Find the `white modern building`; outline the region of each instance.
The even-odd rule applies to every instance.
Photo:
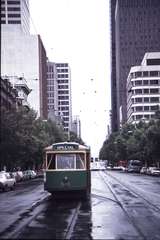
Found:
[[[71,88],[71,73],[70,68],[68,63],[60,63],[48,62],[47,65],[47,98],[48,98],[47,102],[48,108],[48,113],[50,117],[52,112],[52,116],[56,115],[55,116],[62,120],[65,132],[66,131],[67,132],[71,130],[72,116],[72,109]]]
[[[33,91],[28,95],[28,100],[32,108],[37,111],[38,115],[43,118],[47,118],[46,91],[47,93],[46,58],[46,52],[41,39],[39,35],[31,35],[29,32],[29,9],[28,0],[2,0],[1,3],[1,53],[1,75],[11,77],[18,76],[26,79],[28,87]]]
[[[79,116],[75,115],[74,117],[73,115],[72,122],[72,126],[71,131],[75,133],[77,136],[77,137],[81,138],[81,122]]]
[[[155,112],[156,111],[160,109],[160,52],[148,52],[150,53],[146,53],[144,57],[140,66],[136,66],[132,67],[129,73],[127,80],[127,122],[132,123],[137,123],[141,120],[148,121],[154,118]]]

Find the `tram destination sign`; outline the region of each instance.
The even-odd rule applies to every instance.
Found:
[[[69,150],[67,151],[72,150],[77,150],[78,148],[78,144],[71,144],[67,143],[65,144],[53,144],[52,147],[53,150]]]

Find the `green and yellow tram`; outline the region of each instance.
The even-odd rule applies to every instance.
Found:
[[[45,148],[45,160],[44,183],[44,189],[51,193],[56,197],[67,196],[71,195],[71,193],[82,196],[86,197],[90,195],[91,185],[90,161],[90,148],[85,145],[81,145],[75,142],[59,142],[61,143],[56,143],[52,145]]]

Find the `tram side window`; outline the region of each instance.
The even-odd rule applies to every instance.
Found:
[[[85,169],[85,165],[84,154],[77,154],[76,157],[76,169]]]
[[[50,169],[55,169],[55,155],[51,154],[47,154],[47,168]]]
[[[57,154],[57,163],[56,168],[59,169],[74,169],[75,167],[75,155],[73,154]]]

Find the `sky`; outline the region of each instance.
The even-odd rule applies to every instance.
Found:
[[[81,137],[85,143],[91,147],[91,152],[94,157],[98,156],[101,147],[107,135],[107,126],[110,122],[109,115],[109,111],[111,107],[110,92],[110,34],[109,11],[109,0],[47,0],[43,1],[37,0],[30,0],[31,30],[31,34],[40,34],[49,60],[55,62],[68,62],[70,66],[71,70],[72,102],[72,115],[79,115],[81,122]]]

